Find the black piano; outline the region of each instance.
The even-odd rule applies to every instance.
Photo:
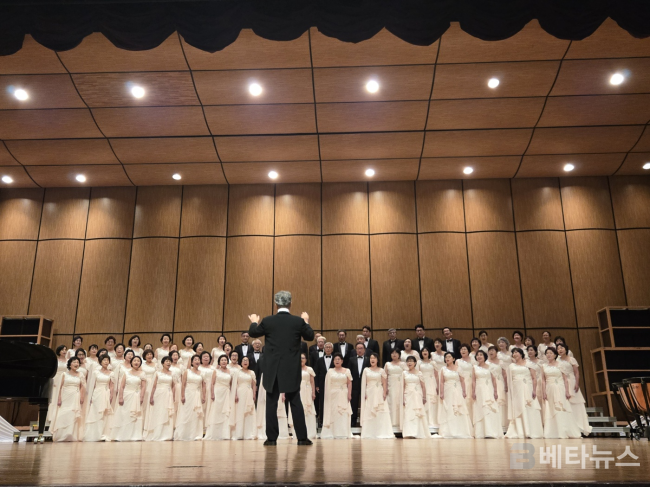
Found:
[[[32,405],[39,405],[39,440],[42,440],[49,403],[50,380],[57,372],[57,359],[54,351],[45,346],[31,343],[2,339],[0,343],[0,401],[19,402],[27,402]]]

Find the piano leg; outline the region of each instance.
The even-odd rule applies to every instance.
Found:
[[[39,404],[39,420],[38,431],[39,433],[38,440],[34,442],[44,443],[44,439],[43,435],[48,411],[49,401]]]

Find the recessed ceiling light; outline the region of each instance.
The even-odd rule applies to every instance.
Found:
[[[372,169],[368,169],[365,171],[365,175],[368,177],[373,177],[375,175],[375,171]]]
[[[466,167],[463,169],[463,173],[467,175],[471,174],[474,171],[472,167]]]
[[[269,178],[273,179],[277,179],[278,177],[278,173],[275,171],[270,171],[268,174]]]
[[[136,98],[142,98],[145,94],[145,89],[140,86],[133,86],[131,90],[132,95]]]
[[[29,96],[26,90],[22,89],[16,89],[13,94],[15,98],[21,101],[28,100]]]
[[[181,180],[181,178],[182,178],[180,174],[176,173],[172,175],[172,178],[175,180]]]
[[[255,96],[259,96],[262,92],[262,86],[257,83],[253,83],[249,85],[249,91],[251,95]]]
[[[13,180],[10,176],[6,175],[2,177],[2,182],[7,183],[5,184],[10,184],[14,181]]]
[[[379,86],[378,82],[374,80],[371,80],[366,83],[366,90],[371,93],[375,93],[379,90]]]
[[[569,172],[573,170],[574,170],[575,166],[573,164],[569,163],[568,163],[564,165],[563,169],[565,172]]]
[[[500,81],[496,78],[490,78],[488,82],[488,87],[493,89],[499,86]]]
[[[86,177],[82,174],[78,174],[75,178],[78,182],[82,182],[80,183],[86,182]]]
[[[641,167],[645,170],[650,170],[650,162],[646,163]]]
[[[625,78],[623,74],[619,73],[616,73],[611,76],[610,80],[610,84],[614,85],[618,85],[622,84]]]

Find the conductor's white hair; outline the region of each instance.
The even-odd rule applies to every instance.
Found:
[[[278,291],[274,296],[274,301],[276,305],[281,306],[288,306],[290,305],[292,300],[292,296],[290,292],[288,291]]]

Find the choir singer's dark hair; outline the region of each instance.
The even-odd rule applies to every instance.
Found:
[[[524,359],[525,359],[526,356],[521,348],[517,347],[514,347],[511,351],[511,355],[515,352],[519,353],[521,358]]]
[[[75,335],[72,340],[72,344],[74,345],[74,342],[77,340],[81,340],[83,343],[83,337],[79,335]]]
[[[362,330],[365,330],[372,331],[370,327],[367,325],[366,325],[362,327]]]
[[[486,361],[488,360],[488,356],[486,352],[483,350],[478,350],[475,355],[478,356],[480,354],[484,357],[484,361]]]
[[[84,354],[84,356],[88,356],[87,355],[86,351],[82,348],[79,348],[75,353],[75,357],[77,357],[80,352]]]
[[[201,362],[202,364],[202,357],[207,354],[210,358],[210,363],[212,363],[212,357],[211,353],[207,351],[203,351],[200,355]]]
[[[537,344],[536,343],[536,341],[533,336],[527,335],[524,340],[525,343],[525,340],[530,339],[533,345]]]
[[[111,359],[109,355],[107,353],[103,353],[105,354],[99,355],[98,359],[98,363],[101,365],[104,359],[108,359],[110,364]]]
[[[561,343],[556,344],[556,349],[561,346],[562,346],[565,350],[568,355],[569,349],[568,344],[567,346],[565,342],[561,342]]]
[[[536,346],[530,345],[526,347],[526,351],[530,350],[532,348],[536,353],[537,351],[538,350],[534,347]]]
[[[62,350],[67,349],[67,346],[63,345],[59,345],[56,349],[56,353],[57,357],[59,357]]]
[[[424,329],[424,326],[422,324],[418,324],[416,325],[415,325],[414,329],[416,330],[420,328],[423,329]]]
[[[166,356],[161,359],[161,365],[165,365],[163,364],[168,361],[169,362],[171,363],[172,361],[170,357],[168,356]]]
[[[71,364],[75,361],[77,361],[80,365],[80,360],[75,356],[70,358],[67,363],[67,369],[70,370],[71,370]]]
[[[479,337],[484,334],[487,336],[488,334],[488,332],[484,330],[480,330],[478,335]]]
[[[150,355],[151,355],[153,359],[155,356],[153,351],[149,349],[148,349],[144,351],[142,355],[142,358],[146,361],[147,356]]]
[[[379,363],[380,359],[379,355],[376,353],[374,352],[370,354],[369,359],[370,357],[374,357],[376,358],[378,363]]]
[[[455,363],[456,360],[452,353],[450,352],[446,352],[444,355],[444,359],[446,362],[446,359],[447,355],[451,356]]]
[[[161,344],[164,338],[164,337],[168,337],[170,342],[172,341],[172,338],[170,334],[168,333],[163,333],[161,336],[160,340]]]
[[[91,344],[88,349],[89,351],[93,349],[93,348],[98,349],[99,349],[97,344]]]
[[[524,336],[523,332],[519,331],[514,331],[512,334],[513,339],[515,335],[519,335],[523,340]]]
[[[106,344],[109,342],[107,341],[113,340],[113,342],[116,342],[116,338],[115,337],[111,335],[112,336],[109,336],[105,339],[104,344]]]
[[[416,358],[412,356],[408,356],[406,360],[407,363],[412,361],[413,362],[417,364],[417,362]]]
[[[131,366],[133,367],[134,364],[132,363],[137,359],[139,362],[138,368],[139,367],[142,365],[142,358],[136,355],[135,354],[131,361]]]
[[[332,354],[332,360],[336,359],[337,357],[342,359],[343,361],[343,357],[341,353],[339,352],[335,352],[337,353]]]
[[[493,350],[498,353],[499,350],[498,349],[495,345],[490,345],[492,346],[488,347],[488,353],[491,350]]]
[[[183,346],[186,346],[185,342],[189,337],[192,341],[192,343],[194,343],[194,339],[192,335],[188,335],[184,337],[182,341]]]
[[[401,355],[400,350],[396,348],[394,348],[393,350],[392,348],[391,355],[390,353],[391,357],[391,359],[393,354],[397,354],[399,358]]]
[[[551,351],[554,355],[556,359],[558,355],[558,353],[555,347],[548,346],[545,352],[546,355],[546,352]]]
[[[133,346],[133,340],[137,338],[138,340],[138,348],[141,344],[141,340],[139,336],[140,335],[133,335],[128,341],[128,346],[131,347]]]
[[[193,349],[196,353],[196,351],[199,345],[204,346],[202,342],[198,342],[193,345]]]

